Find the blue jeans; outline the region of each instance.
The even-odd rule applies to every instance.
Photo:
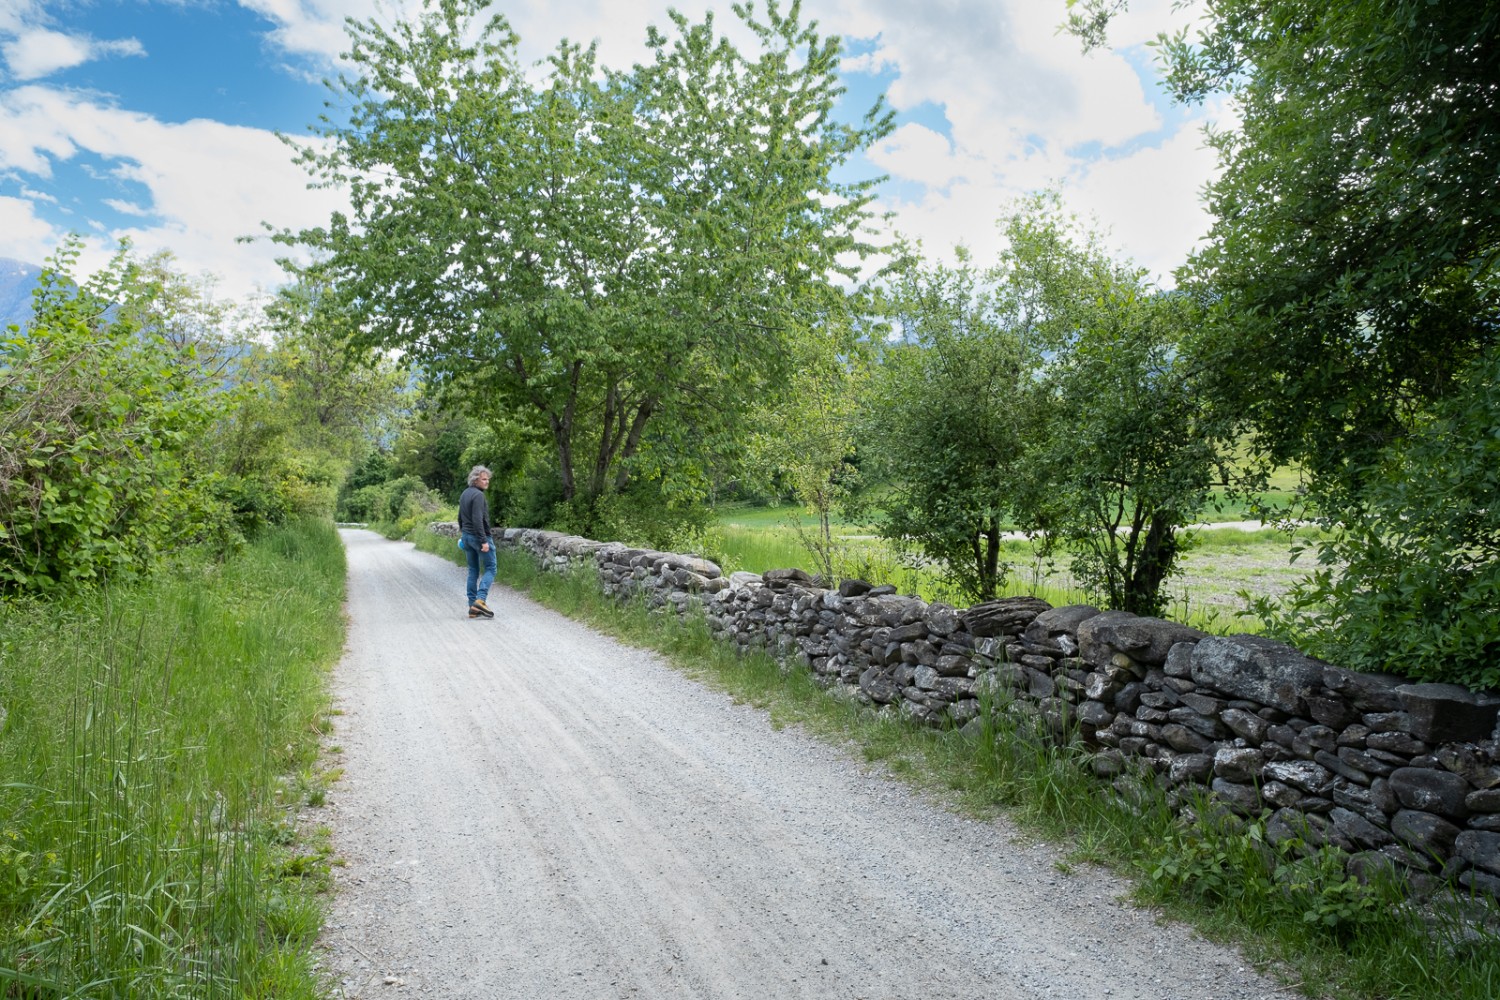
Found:
[[[494,543],[490,541],[489,550],[482,552],[481,547],[487,540],[475,535],[464,533],[463,538],[463,549],[468,563],[467,592],[468,601],[471,606],[476,599],[485,600],[496,573],[497,566]]]

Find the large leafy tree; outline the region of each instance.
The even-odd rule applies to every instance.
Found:
[[[1477,625],[1470,641],[1429,642],[1433,630],[1468,627],[1500,614],[1491,585],[1500,505],[1472,503],[1478,467],[1457,462],[1494,434],[1492,374],[1500,346],[1500,200],[1494,198],[1500,166],[1500,2],[1442,3],[1431,0],[1358,0],[1330,5],[1290,0],[1209,0],[1201,34],[1161,39],[1170,84],[1183,101],[1225,93],[1239,109],[1240,126],[1212,134],[1224,170],[1207,195],[1215,219],[1207,247],[1193,259],[1183,277],[1215,309],[1197,344],[1208,394],[1270,461],[1298,460],[1311,475],[1311,498],[1335,536],[1321,558],[1348,565],[1343,575],[1322,572],[1299,602],[1307,613],[1289,633],[1355,665],[1454,679],[1496,678],[1487,665],[1500,650],[1492,625]],[[1093,36],[1123,0],[1070,0],[1084,34]],[[1464,431],[1447,453],[1431,445],[1433,426]],[[1450,461],[1468,470],[1448,492],[1422,486],[1451,476]],[[1450,575],[1440,551],[1460,553],[1464,572]],[[1478,588],[1462,599],[1451,588],[1461,578]],[[1396,581],[1394,601],[1376,598]]]
[[[669,29],[648,34],[653,58],[625,73],[601,70],[592,50],[562,43],[534,86],[516,63],[516,38],[504,18],[475,0],[434,0],[415,24],[350,23],[351,59],[359,74],[338,80],[335,105],[349,109],[347,122],[325,118],[301,158],[321,181],[348,186],[354,208],[323,227],[281,237],[316,249],[319,272],[363,315],[363,341],[408,352],[441,387],[481,406],[528,413],[553,444],[564,499],[592,500],[624,486],[641,463],[670,471],[673,463],[646,455],[691,435],[697,447],[730,433],[736,415],[786,371],[786,337],[801,313],[836,292],[831,281],[861,251],[869,184],[836,182],[834,171],[891,127],[878,107],[859,125],[837,121],[839,43],[772,5],[762,20],[747,6],[734,8],[759,47],[748,57],[715,32],[712,17],[696,25],[675,14]]]
[[[1500,298],[1495,269],[1500,249],[1500,166],[1500,4],[1386,0],[1331,4],[1213,0],[1207,30],[1197,39],[1175,38],[1164,45],[1171,85],[1184,101],[1225,90],[1241,110],[1241,126],[1212,135],[1225,169],[1208,193],[1215,221],[1207,247],[1190,266],[1192,282],[1220,301],[1222,319],[1209,346],[1215,370],[1222,374],[1216,394],[1246,414],[1259,440],[1275,458],[1299,460],[1330,484],[1336,479],[1357,493],[1365,473],[1379,466],[1381,450],[1413,429],[1432,402],[1462,386],[1461,371],[1497,337]]]

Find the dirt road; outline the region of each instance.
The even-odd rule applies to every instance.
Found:
[[[1004,823],[981,823],[951,815],[888,779],[867,773],[845,753],[794,731],[773,731],[763,714],[682,677],[650,654],[619,645],[506,590],[493,591],[494,622],[464,617],[462,569],[366,531],[347,530],[351,634],[337,678],[340,779],[326,809],[344,866],[327,936],[329,966],[347,997],[544,998],[681,998],[929,1000],[948,998],[1091,1000],[1249,1000],[1288,995],[1253,974],[1237,955],[1120,903],[1121,881],[1091,870],[1057,871],[1057,850],[1029,842]]]

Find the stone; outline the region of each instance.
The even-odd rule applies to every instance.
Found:
[[[1050,675],[1044,672],[1027,667],[1023,667],[1027,680],[1027,690],[1030,697],[1037,700],[1054,697],[1056,693],[1056,683]]]
[[[1434,753],[1440,765],[1446,769],[1460,775],[1477,789],[1491,789],[1500,788],[1500,769],[1477,746],[1470,744],[1450,744],[1440,748]]]
[[[1330,691],[1341,695],[1360,713],[1393,711],[1400,707],[1400,701],[1395,689],[1404,683],[1404,679],[1391,675],[1361,673],[1328,664],[1324,670],[1323,684]]]
[[[936,670],[945,677],[967,677],[972,662],[968,656],[950,655],[938,655],[934,665]]]
[[[1482,893],[1491,897],[1500,897],[1500,878],[1481,871],[1476,870],[1463,873],[1459,878],[1460,885],[1477,893]]]
[[[1343,836],[1354,844],[1367,848],[1378,848],[1395,842],[1392,834],[1371,822],[1364,816],[1356,812],[1336,806],[1329,814],[1330,820]]]
[[[1370,734],[1369,728],[1359,723],[1348,725],[1340,734],[1337,741],[1337,746],[1347,746],[1363,750],[1367,738]]]
[[[1472,813],[1500,813],[1500,789],[1494,788],[1473,791],[1465,798],[1465,806]]]
[[[950,705],[948,713],[957,725],[962,726],[978,718],[980,714],[981,707],[978,701],[972,698],[965,698],[954,702]]]
[[[1138,681],[1131,681],[1123,686],[1115,696],[1115,706],[1118,711],[1129,713],[1134,713],[1140,705],[1140,698],[1145,692],[1145,686]]]
[[[1370,794],[1372,803],[1384,813],[1388,815],[1393,814],[1401,808],[1400,803],[1391,787],[1388,778],[1377,778],[1371,783]]]
[[[1458,819],[1464,818],[1469,814],[1465,801],[1472,788],[1461,776],[1447,771],[1407,767],[1396,769],[1389,777],[1391,789],[1404,807]]]
[[[1162,726],[1162,739],[1174,749],[1184,753],[1193,754],[1202,754],[1214,747],[1213,742],[1200,734],[1185,726],[1175,723]]]
[[[1386,814],[1375,805],[1369,788],[1352,781],[1334,779],[1331,788],[1333,800],[1340,807],[1357,812],[1369,819],[1383,825],[1387,822]]]
[[[1391,818],[1391,830],[1399,841],[1424,856],[1445,858],[1451,854],[1460,831],[1458,827],[1444,818],[1427,812],[1407,809],[1402,809]]]
[[[1365,773],[1378,776],[1387,776],[1396,770],[1395,766],[1381,762],[1363,751],[1356,750],[1350,747],[1339,747],[1337,754],[1338,758],[1350,766]]]
[[[1304,699],[1307,713],[1313,720],[1334,730],[1341,730],[1360,719],[1360,714],[1348,701],[1341,697],[1333,695],[1309,695]]]
[[[1320,750],[1315,753],[1313,759],[1318,763],[1348,780],[1363,785],[1369,785],[1372,779],[1370,775],[1347,764],[1334,754]]]
[[[933,635],[944,637],[951,635],[960,628],[961,624],[959,613],[951,606],[940,602],[934,602],[928,607],[925,619],[926,626]]]
[[[1231,732],[1215,718],[1203,715],[1191,708],[1180,707],[1170,710],[1168,714],[1171,721],[1189,729],[1208,739],[1217,740],[1228,738]]]
[[[933,691],[937,686],[940,676],[936,670],[929,666],[917,666],[914,673],[914,686],[923,691]]]
[[[1324,817],[1304,814],[1292,808],[1280,808],[1266,823],[1266,839],[1274,845],[1301,845],[1312,848],[1321,846],[1327,841],[1326,832],[1332,824]]]
[[[1080,721],[1097,729],[1108,726],[1113,722],[1114,714],[1109,708],[1100,701],[1092,700],[1086,700],[1079,704],[1077,711]]]
[[[1053,609],[1049,602],[1033,597],[1011,597],[979,604],[958,613],[963,625],[972,636],[983,637],[1021,634],[1039,615]]]
[[[1166,674],[1170,677],[1182,679],[1190,678],[1192,652],[1196,642],[1185,641],[1174,644],[1169,651],[1163,666]]]
[[[1125,756],[1117,750],[1104,750],[1092,756],[1090,763],[1096,776],[1103,778],[1110,778],[1122,774],[1126,768]]]
[[[1222,699],[1191,692],[1181,693],[1181,700],[1184,705],[1203,716],[1217,718],[1227,709],[1227,703]]]
[[[839,595],[846,598],[866,595],[873,589],[873,585],[866,581],[856,578],[844,579],[840,584],[838,590]]]
[[[1212,636],[1199,641],[1192,653],[1192,679],[1198,684],[1210,687],[1234,697],[1241,697],[1288,713],[1299,714],[1305,709],[1305,699],[1314,693],[1322,683],[1326,665],[1284,644],[1259,636],[1241,634],[1226,637]]]
[[[1079,625],[1084,621],[1101,613],[1098,608],[1088,605],[1069,605],[1061,607],[1044,609],[1025,626],[1023,634],[1028,641],[1039,644],[1053,642],[1059,637],[1065,635],[1076,637]]]
[[[1258,814],[1262,807],[1260,796],[1253,785],[1234,782],[1223,778],[1215,778],[1211,783],[1210,787],[1214,794],[1239,814],[1248,816]]]
[[[877,703],[886,704],[896,701],[900,696],[900,688],[889,673],[884,672],[877,667],[871,666],[859,675],[859,689]]]
[[[1328,769],[1312,761],[1294,760],[1282,762],[1274,762],[1267,764],[1263,770],[1264,778],[1283,782],[1308,794],[1320,795],[1330,787],[1333,776]]]
[[[1411,735],[1432,744],[1455,742],[1476,742],[1490,738],[1495,730],[1497,717],[1500,713],[1500,698],[1477,694],[1457,685],[1448,684],[1424,683],[1398,686],[1396,690],[1402,709],[1412,718]]]
[[[1264,782],[1261,787],[1261,795],[1267,802],[1280,808],[1291,808],[1299,806],[1306,796],[1300,791],[1282,782],[1273,780]]]
[[[1454,848],[1455,854],[1477,868],[1493,874],[1500,874],[1500,833],[1484,831],[1466,830],[1457,835]]]
[[[898,625],[877,630],[876,635],[884,634],[884,642],[904,643],[927,639],[928,635],[927,625],[922,620],[902,625]]]
[[[802,569],[794,568],[774,569],[766,571],[762,574],[763,581],[769,586],[776,588],[783,588],[793,584],[810,584],[813,580],[812,576]]]
[[[1186,753],[1172,760],[1168,770],[1168,777],[1172,784],[1205,783],[1211,778],[1214,767],[1214,758],[1204,753]]]
[[[1214,759],[1214,771],[1217,776],[1234,782],[1247,783],[1258,780],[1265,763],[1265,756],[1260,750],[1251,748],[1221,747],[1216,753]]]
[[[1401,732],[1372,733],[1366,740],[1366,747],[1411,757],[1426,754],[1430,748],[1428,744],[1407,733]]]
[[[1253,714],[1237,708],[1229,708],[1220,714],[1220,720],[1236,735],[1255,745],[1261,744],[1265,739],[1270,723]]]
[[[1164,663],[1173,645],[1182,642],[1195,642],[1204,638],[1206,633],[1188,626],[1155,618],[1141,617],[1118,611],[1108,611],[1089,617],[1079,625],[1077,631],[1080,653],[1087,662],[1098,665],[1108,661],[1110,654],[1125,653],[1138,663],[1158,666]]]
[[[1408,713],[1397,711],[1390,712],[1368,713],[1362,716],[1362,721],[1372,734],[1376,733],[1399,732],[1410,732],[1413,722]]]

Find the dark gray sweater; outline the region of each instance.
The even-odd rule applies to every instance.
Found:
[[[485,541],[490,541],[492,532],[486,496],[483,491],[471,485],[461,494],[458,517],[459,529],[462,534],[477,536]]]

